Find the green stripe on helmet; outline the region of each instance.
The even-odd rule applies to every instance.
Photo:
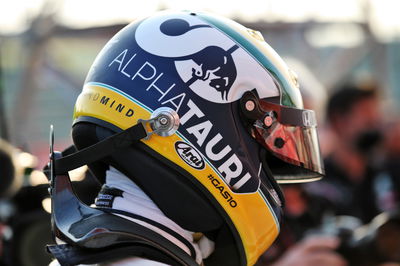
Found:
[[[246,50],[266,69],[270,72],[277,82],[279,82],[281,93],[281,104],[291,107],[297,108],[302,107],[302,103],[299,103],[298,100],[294,99],[291,96],[299,93],[292,91],[298,88],[293,88],[288,81],[277,67],[253,44],[248,39],[232,28],[228,24],[224,23],[223,19],[218,19],[217,17],[208,15],[203,13],[196,13],[196,15],[203,19],[217,28],[226,34],[239,44]]]

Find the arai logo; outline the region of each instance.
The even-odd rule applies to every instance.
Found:
[[[204,169],[205,165],[205,163],[202,157],[198,151],[187,143],[181,141],[177,141],[175,144],[175,148],[178,155],[190,166],[194,168],[199,170]]]

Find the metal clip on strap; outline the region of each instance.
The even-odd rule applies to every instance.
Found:
[[[84,165],[92,163],[105,157],[119,150],[130,146],[136,141],[143,139],[149,139],[152,134],[157,132],[155,131],[149,131],[148,128],[149,128],[148,124],[152,122],[154,119],[148,120],[142,120],[137,124],[121,132],[107,138],[93,145],[78,151],[72,154],[56,159],[54,163],[55,169],[55,174],[64,174],[73,169],[75,169]]]
[[[56,174],[64,174],[71,170],[87,164],[89,164],[105,157],[115,152],[120,149],[128,147],[134,142],[143,139],[147,140],[154,134],[162,136],[169,136],[175,133],[179,125],[179,118],[176,112],[170,108],[162,107],[153,112],[152,117],[147,120],[143,120],[139,119],[137,124],[121,132],[107,138],[93,145],[72,154],[60,158],[55,161],[55,168]]]

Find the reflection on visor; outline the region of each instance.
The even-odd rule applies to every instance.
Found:
[[[278,182],[282,183],[303,182],[320,179],[324,175],[324,171],[319,148],[318,137],[316,129],[316,121],[314,112],[310,110],[296,109],[271,103],[264,100],[259,100],[257,96],[251,92],[246,92],[241,101],[242,111],[244,110],[245,116],[250,119],[248,126],[251,131],[254,138],[265,147],[273,155],[285,162],[285,163],[274,162],[269,164],[271,170]],[[254,108],[249,110],[249,106],[253,107],[248,101],[254,102]]]
[[[301,179],[304,181],[308,181],[321,178],[324,172],[322,167],[317,136],[316,132],[316,128],[306,128],[287,126],[281,124],[277,124],[271,131],[256,127],[255,128],[262,140],[262,144],[274,155],[285,162],[313,171],[297,171],[297,173],[290,173],[286,174],[282,171],[274,174],[280,180],[286,180]],[[271,171],[275,168],[271,165]]]

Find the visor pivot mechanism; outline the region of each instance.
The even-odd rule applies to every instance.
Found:
[[[265,116],[263,120],[264,126],[268,128],[274,123],[275,119],[274,113],[272,112],[268,112]]]
[[[245,106],[246,110],[250,112],[254,110],[255,109],[255,105],[254,101],[250,100],[248,100],[247,102],[246,100]]]
[[[144,139],[149,139],[151,135],[155,133],[160,136],[170,136],[174,134],[177,130],[179,126],[180,120],[178,114],[173,109],[166,107],[162,107],[155,110],[152,114],[150,120],[140,120],[139,122],[150,125],[150,127],[153,131],[148,130],[148,127],[144,126],[147,132],[147,137]]]

